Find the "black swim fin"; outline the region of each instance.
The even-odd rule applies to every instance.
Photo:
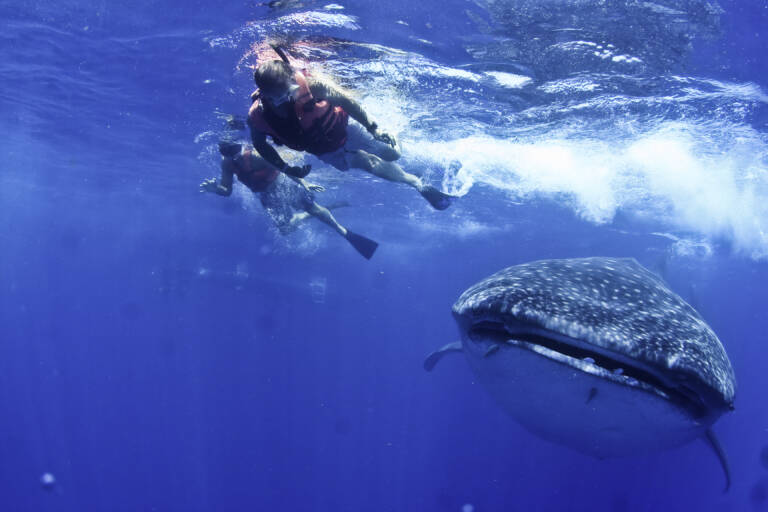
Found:
[[[371,259],[378,246],[378,243],[361,235],[355,233],[351,231],[347,230],[346,238],[349,242],[361,255],[367,259]]]
[[[444,210],[448,208],[456,198],[456,196],[452,196],[444,193],[431,186],[426,186],[420,192],[423,197],[437,210]]]

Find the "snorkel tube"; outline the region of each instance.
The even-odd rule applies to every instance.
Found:
[[[269,45],[272,49],[288,67],[292,74],[296,72],[288,57],[284,51],[279,45],[274,43],[270,43]],[[258,80],[257,82],[257,90],[252,93],[250,97],[252,103],[256,101],[261,98],[261,94],[258,85]],[[256,80],[256,72],[254,72],[254,80]]]
[[[283,49],[278,45],[270,42],[270,47],[275,51],[280,58],[289,68],[294,75],[299,75],[302,79],[295,78],[300,86],[303,82],[305,87],[307,87],[304,76],[305,72],[301,70],[297,70],[290,61],[287,55]],[[308,102],[304,104],[303,109],[304,112],[311,112],[315,106],[315,102]]]
[[[291,64],[289,59],[281,47],[276,44],[270,44],[271,48],[275,51],[282,61],[285,63],[293,70],[293,66]]]

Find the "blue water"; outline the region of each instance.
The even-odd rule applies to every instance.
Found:
[[[139,0],[121,8],[115,1],[0,2],[0,458],[0,511],[552,511],[768,510],[768,473],[758,454],[768,442],[768,410],[765,406],[768,264],[768,3],[757,1],[515,1],[343,2],[283,1],[276,5]],[[449,308],[464,288],[503,267],[535,259],[597,255],[632,257],[664,276],[671,287],[697,308],[722,339],[739,380],[735,411],[714,426],[729,455],[735,481],[726,495],[718,462],[704,442],[628,459],[597,460],[535,438],[503,413],[480,388],[462,358],[447,359],[431,374],[420,367],[425,354],[459,336]],[[371,262],[363,259],[326,227],[312,220],[287,238],[279,235],[252,195],[240,185],[229,199],[198,193],[198,183],[217,174],[216,140],[228,134],[222,116],[247,112],[254,52],[268,38],[284,40],[295,56],[349,88],[381,125],[402,139],[404,167],[461,198],[447,212],[435,212],[413,190],[354,171],[343,173],[315,164],[310,179],[327,187],[318,201],[349,200],[354,206],[337,211],[340,222],[382,244]],[[56,476],[52,489],[40,485],[44,473]]]

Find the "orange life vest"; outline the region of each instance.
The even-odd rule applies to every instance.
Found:
[[[234,171],[239,181],[255,192],[262,192],[273,182],[277,179],[279,172],[276,168],[268,165],[261,168],[254,168],[252,160],[254,156],[250,150],[245,150],[234,167]]]
[[[298,151],[305,151],[317,155],[334,151],[342,147],[346,142],[346,129],[348,122],[348,114],[339,106],[332,105],[329,101],[314,99],[304,74],[296,70],[293,77],[299,87],[293,102],[295,117],[284,120],[268,111],[256,95],[249,111],[248,120],[251,128],[271,136],[274,142]]]

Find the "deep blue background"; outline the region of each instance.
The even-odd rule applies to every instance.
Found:
[[[508,206],[501,193],[478,186],[448,213],[433,212],[412,193],[389,184],[357,184],[346,193],[341,181],[329,193],[378,206],[340,210],[339,219],[382,243],[373,261],[366,262],[321,226],[317,250],[299,251],[275,238],[261,212],[197,193],[197,182],[216,171],[214,158],[201,158],[200,132],[219,129],[212,112],[246,108],[248,73],[233,72],[242,48],[213,51],[205,37],[233,33],[247,21],[276,15],[252,3],[140,2],[124,8],[102,2],[0,3],[0,129],[0,466],[0,510],[230,511],[251,510],[332,511],[456,511],[471,503],[477,511],[548,510],[766,510],[768,475],[757,454],[768,441],[768,411],[765,407],[768,265],[729,251],[727,241],[708,259],[666,258],[666,239],[625,229],[621,222],[594,227],[552,201]],[[651,268],[662,269],[673,288],[694,303],[720,336],[733,362],[739,384],[736,410],[715,427],[730,456],[735,485],[723,496],[721,469],[702,441],[668,452],[629,459],[598,461],[536,439],[503,414],[479,388],[462,358],[447,359],[430,375],[420,368],[424,355],[457,337],[449,307],[466,286],[505,266],[539,258],[599,255],[635,257]],[[442,59],[461,58],[454,36],[468,24],[459,14],[474,4],[453,1],[418,5],[382,3],[347,8],[368,23],[358,40],[393,45]],[[723,36],[700,43],[691,58],[692,73],[768,86],[764,56],[768,18],[765,2],[723,1]],[[487,212],[500,228],[464,237],[403,221],[405,207],[426,224],[436,217],[458,223],[471,212]],[[432,51],[389,32],[392,20],[407,19],[413,27],[429,21]],[[38,482],[44,472],[55,474],[58,486],[47,492]],[[752,120],[755,129],[766,131],[765,108]],[[312,294],[312,281],[326,283],[323,300]]]

